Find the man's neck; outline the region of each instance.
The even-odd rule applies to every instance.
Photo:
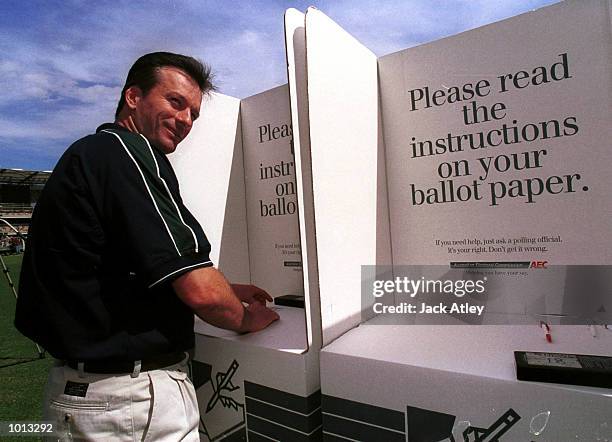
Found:
[[[140,132],[137,128],[131,115],[122,118],[120,116],[115,122],[115,123],[121,126],[134,133],[139,134]]]

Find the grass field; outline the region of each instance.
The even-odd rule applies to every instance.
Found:
[[[14,327],[15,299],[4,273],[0,271],[0,421],[13,421],[40,420],[42,412],[42,397],[49,367],[53,364],[53,360],[49,355],[44,359],[39,359],[37,349],[33,342],[21,335]],[[13,282],[18,284],[22,255],[11,255],[3,257]],[[21,442],[39,440],[35,438],[20,437],[16,438],[0,437],[1,441],[17,441]]]

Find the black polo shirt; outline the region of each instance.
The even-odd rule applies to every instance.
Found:
[[[178,181],[166,156],[144,137],[114,124],[104,124],[93,134],[77,141],[62,156],[50,177],[34,210],[21,272],[15,324],[22,333],[40,344],[54,357],[64,359],[90,359],[137,360],[173,351],[180,351],[194,347],[193,313],[175,294],[170,283],[174,278],[193,269],[212,265],[209,257],[210,245],[200,225],[185,207],[180,196]]]

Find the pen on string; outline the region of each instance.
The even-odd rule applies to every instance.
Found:
[[[548,324],[546,322],[542,321],[540,321],[540,328],[542,328],[544,330],[545,334],[545,338],[548,343],[552,343],[552,336],[550,332],[550,328]]]

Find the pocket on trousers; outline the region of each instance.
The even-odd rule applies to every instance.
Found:
[[[168,376],[175,380],[180,381],[184,381],[187,379],[188,375],[186,371],[178,370],[169,370],[165,372],[169,375]]]
[[[127,408],[123,409],[113,406],[108,402],[101,400],[74,400],[61,396],[49,399],[47,414],[46,418],[54,422],[58,432],[59,440],[66,440],[117,441],[132,440],[131,414],[129,412],[129,401],[127,401]]]
[[[54,408],[60,410],[72,411],[93,412],[103,412],[108,410],[109,402],[85,401],[65,401],[58,399],[52,399],[49,404],[51,408]]]

